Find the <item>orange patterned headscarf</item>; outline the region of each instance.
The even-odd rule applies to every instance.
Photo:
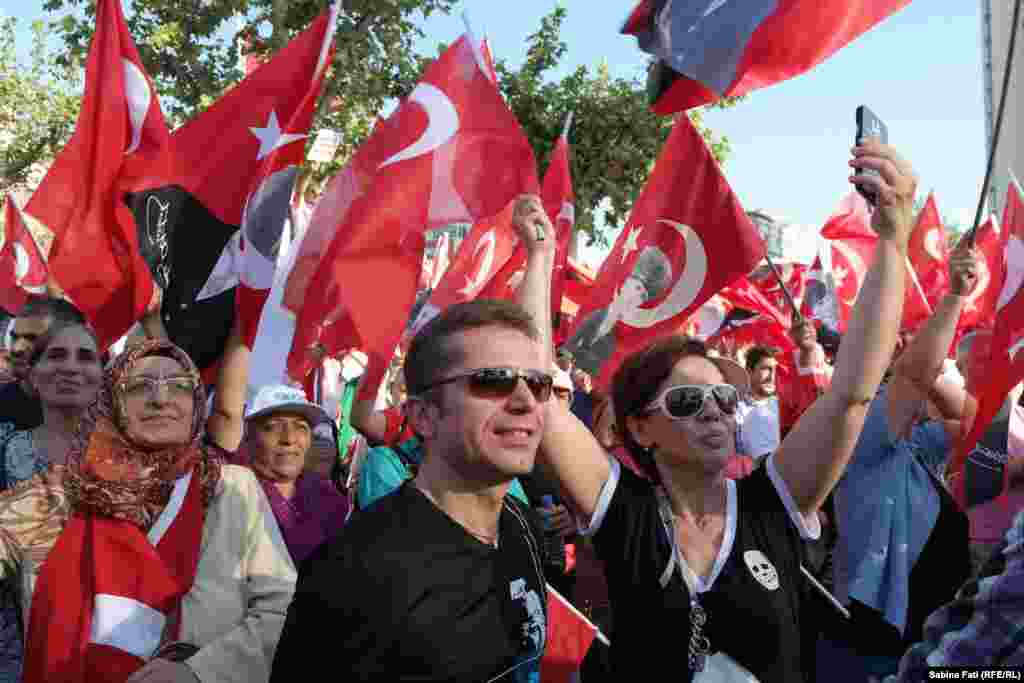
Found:
[[[200,381],[198,369],[183,350],[166,340],[147,340],[125,350],[107,370],[104,383],[95,401],[82,416],[69,456],[65,483],[72,514],[92,514],[131,522],[147,532],[168,502],[176,480],[194,469],[199,478],[204,508],[210,503],[219,481],[223,459],[220,449],[202,443],[205,405],[205,391]],[[191,435],[188,442],[175,447],[155,450],[130,441],[126,433],[118,394],[120,384],[140,360],[152,355],[174,358],[196,381]]]

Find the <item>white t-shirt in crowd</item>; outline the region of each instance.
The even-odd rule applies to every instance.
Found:
[[[757,459],[772,453],[777,449],[780,443],[780,427],[778,398],[773,396],[758,400],[750,398],[740,402],[737,414],[737,424],[739,431],[737,442],[738,453]]]

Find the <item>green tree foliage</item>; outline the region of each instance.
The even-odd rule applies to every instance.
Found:
[[[16,48],[17,21],[11,17],[0,17],[0,193],[26,185],[35,163],[51,158],[71,136],[79,107],[78,74],[80,70],[75,64],[63,66],[47,48],[49,29],[42,21],[31,24],[32,44],[28,60],[18,60]]]

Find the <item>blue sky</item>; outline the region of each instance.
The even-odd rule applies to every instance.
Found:
[[[985,165],[985,128],[981,60],[979,3],[965,0],[917,1],[805,76],[752,94],[745,102],[731,110],[707,112],[706,121],[716,132],[729,136],[733,153],[724,170],[745,208],[765,210],[816,231],[849,188],[847,160],[854,136],[854,109],[866,103],[888,124],[891,142],[915,165],[923,191],[935,190],[941,213],[967,224],[972,220]],[[633,39],[617,33],[634,0],[562,0],[569,13],[562,32],[569,49],[562,67],[563,74],[580,64],[595,65],[605,59],[615,76],[632,77],[645,62]],[[555,4],[553,0],[463,0],[458,9],[468,11],[476,32],[488,35],[495,55],[517,65],[525,55],[525,41]],[[429,51],[437,41],[450,41],[462,33],[462,18],[457,14],[433,17],[424,24],[428,37],[421,49]],[[42,0],[5,0],[2,11],[26,20],[43,16]]]

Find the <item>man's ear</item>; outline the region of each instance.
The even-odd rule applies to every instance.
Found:
[[[433,402],[421,397],[409,397],[406,402],[403,409],[408,423],[412,429],[422,440],[427,441],[433,439],[437,432],[437,425],[440,418],[440,407]]]

